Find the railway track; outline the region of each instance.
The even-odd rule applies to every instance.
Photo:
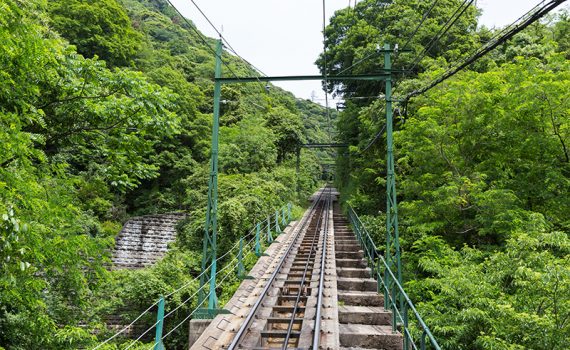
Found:
[[[391,326],[393,317],[391,311],[383,309],[384,299],[378,292],[378,281],[374,279],[359,243],[336,201],[337,191],[326,186],[313,196],[311,206],[300,221],[294,222],[267,250],[268,255],[262,257],[250,272],[251,278],[244,281],[225,307],[228,313],[219,315],[210,322],[194,321],[190,326],[190,332],[202,324],[208,327],[200,333],[200,337],[192,344],[191,350],[234,349],[313,349],[341,350],[356,349],[373,349],[400,350],[404,349],[402,334]]]
[[[319,349],[323,297],[329,218],[332,208],[332,189],[326,186],[316,198],[296,235],[281,258],[276,269],[271,275],[227,349]]]

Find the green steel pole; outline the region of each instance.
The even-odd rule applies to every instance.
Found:
[[[163,350],[165,349],[162,341],[162,337],[164,322],[164,316],[165,302],[164,297],[161,296],[159,300],[157,314],[157,319],[155,337],[155,344],[153,350]]]
[[[271,218],[269,215],[267,218],[267,229],[266,231],[267,241],[270,245],[273,241],[273,235],[272,235],[270,226],[271,222]]]
[[[286,210],[285,206],[283,206],[281,212],[282,216],[281,220],[283,228],[284,227],[285,228],[288,223],[286,221]]]
[[[241,237],[239,242],[238,261],[238,268],[237,270],[238,278],[243,278],[245,275],[245,270],[243,262],[243,237]]]
[[[395,275],[401,285],[402,283],[402,278],[401,257],[399,239],[398,216],[395,171],[393,145],[393,122],[392,99],[392,84],[391,75],[386,78],[385,83],[386,119],[387,157],[387,197],[386,220],[387,235],[386,238],[386,260],[390,269],[395,269]],[[389,72],[391,69],[391,53],[390,45],[386,43],[384,46],[384,69]],[[399,297],[401,306],[403,309],[403,299]],[[398,301],[393,300],[395,304]]]
[[[279,225],[279,210],[276,210],[275,215],[275,230],[277,234],[281,233],[281,229]]]
[[[255,242],[255,252],[256,256],[260,257],[261,255],[260,236],[260,223],[257,223],[256,227]]]
[[[300,174],[300,164],[301,148],[302,147],[298,146],[296,152],[296,190],[298,199],[302,198],[301,197],[301,193]]]
[[[214,103],[212,133],[211,155],[208,194],[208,198],[203,242],[202,271],[205,271],[209,263],[211,263],[211,271],[203,274],[200,279],[200,288],[209,282],[210,284],[208,306],[208,310],[214,310],[218,308],[215,288],[216,282],[217,236],[217,216],[218,194],[218,170],[219,122],[221,91],[221,82],[216,80],[214,88]],[[221,40],[219,39],[216,52],[215,78],[221,78],[222,71],[222,63],[221,58],[223,49]],[[203,287],[198,296],[199,298],[198,303],[200,304],[205,300],[206,295]]]

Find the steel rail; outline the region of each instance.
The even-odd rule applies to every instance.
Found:
[[[281,270],[286,259],[289,255],[293,247],[299,238],[302,232],[304,232],[305,228],[309,223],[321,198],[324,191],[322,191],[317,199],[314,201],[309,209],[309,213],[304,220],[300,228],[284,254],[281,258],[278,265],[268,280],[258,299],[252,307],[246,318],[240,327],[234,338],[228,347],[228,350],[236,349],[241,339],[245,334],[258,309],[266,295],[269,289],[272,285],[277,275]]]
[[[324,285],[324,278],[326,266],[326,259],[327,239],[329,226],[330,214],[332,198],[332,189],[333,188],[329,187],[329,192],[327,200],[325,207],[325,213],[323,233],[323,238],[322,253],[320,275],[318,292],[317,299],[315,319],[314,324],[314,332],[312,345],[312,349],[319,349],[320,341],[321,314],[323,293]]]
[[[324,204],[318,217],[314,233],[312,239],[309,255],[307,256],[303,272],[293,309],[286,334],[284,340],[282,347],[282,350],[287,348],[288,344],[292,331],[293,326],[296,318],[297,309],[298,309],[301,296],[306,280],[306,276],[311,258],[316,255],[316,250],[315,246],[318,246],[318,242],[319,232],[322,225],[323,213],[325,213],[326,208],[326,204]],[[322,191],[324,192],[326,189]],[[330,187],[329,192],[330,194]]]

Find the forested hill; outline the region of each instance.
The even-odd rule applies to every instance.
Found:
[[[190,23],[182,19],[163,1],[2,0],[0,8],[0,349],[65,349],[88,348],[107,335],[104,324],[108,315],[123,315],[125,322],[152,304],[161,295],[199,274],[208,172],[212,116],[214,55],[210,49],[217,43],[212,39],[202,40]],[[288,201],[297,201],[295,165],[296,144],[307,142],[328,142],[328,120],[324,108],[306,101],[297,101],[293,95],[274,86],[256,83],[223,86],[220,136],[219,219],[221,251],[250,229],[253,222]],[[136,271],[108,271],[109,253],[124,220],[133,215],[179,211],[190,212],[190,218],[181,225],[178,239],[165,259],[152,268]],[[299,180],[302,198],[319,184],[321,172],[316,154],[303,151]],[[249,65],[224,50],[224,76],[257,74]],[[184,331],[171,337],[169,348],[182,348],[187,339]],[[230,279],[228,285],[238,282]]]
[[[500,33],[503,28],[493,30],[478,25],[478,9],[467,5],[450,27],[445,25],[466,2],[457,0],[433,1],[400,0],[392,1],[363,0],[353,7],[337,11],[326,29],[327,67],[323,55],[317,63],[332,76],[341,72],[357,74],[378,71],[384,62],[376,51],[379,44],[388,43],[412,50],[394,55],[393,69],[406,72],[394,78],[395,131],[394,135],[400,227],[405,286],[443,349],[568,349],[570,336],[570,94],[570,16],[567,9],[533,24],[458,74],[419,96],[406,100],[409,93],[428,84]],[[386,140],[383,134],[385,109],[383,82],[332,82],[328,88],[347,100],[345,109],[338,117],[339,141],[350,145],[348,154],[339,156],[337,179],[344,203],[352,204],[358,213],[367,213],[365,220],[378,242],[385,242],[386,182]]]

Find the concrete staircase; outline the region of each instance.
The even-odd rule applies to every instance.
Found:
[[[338,295],[339,339],[342,349],[372,349],[403,350],[403,338],[401,334],[392,332],[391,319],[391,311],[386,311],[383,307],[384,303],[383,296],[377,293],[377,282],[371,276],[371,272],[364,259],[364,254],[358,244],[356,237],[349,227],[349,223],[339,212],[338,208],[335,208],[334,221]]]
[[[153,264],[165,255],[168,249],[168,244],[174,241],[176,236],[176,224],[187,215],[183,213],[171,213],[169,214],[151,215],[131,218],[126,222],[121,231],[116,238],[116,242],[112,258],[114,268],[132,268],[130,269],[142,268]]]

